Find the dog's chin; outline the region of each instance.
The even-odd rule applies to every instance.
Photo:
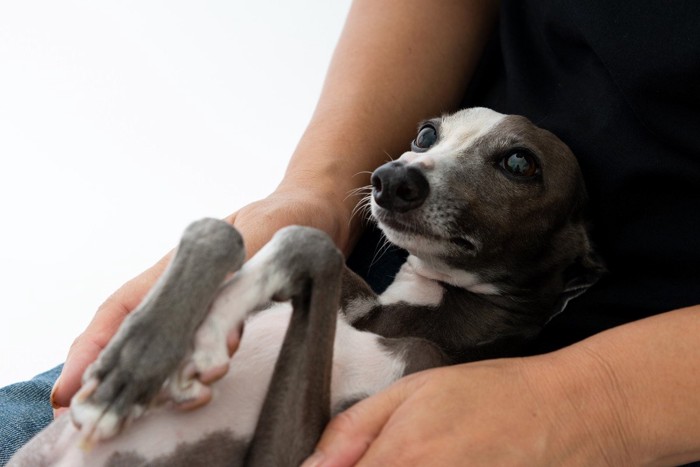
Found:
[[[389,242],[406,250],[413,255],[424,258],[431,257],[442,258],[455,255],[470,256],[476,255],[477,249],[476,245],[468,239],[463,237],[449,237],[438,235],[418,225],[405,223],[390,216],[375,216],[378,225]]]

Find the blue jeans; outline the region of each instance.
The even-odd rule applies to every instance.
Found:
[[[62,364],[52,369],[35,377],[29,381],[14,384],[0,389],[0,466],[4,466],[16,451],[53,420],[53,414],[49,399],[52,388],[62,369]]]

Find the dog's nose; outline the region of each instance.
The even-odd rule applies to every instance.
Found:
[[[373,190],[373,197],[378,205],[388,210],[403,213],[421,206],[427,198],[429,193],[429,183],[420,169],[398,161],[394,161],[383,165],[373,172],[371,179]]]

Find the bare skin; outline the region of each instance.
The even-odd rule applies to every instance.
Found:
[[[616,328],[554,353],[522,359],[496,360],[433,370],[402,379],[387,390],[360,403],[334,419],[320,443],[314,463],[327,466],[364,465],[462,465],[466,464],[673,465],[700,458],[700,306],[671,312]],[[312,225],[327,232],[344,252],[349,252],[361,230],[358,220],[349,221],[357,198],[346,194],[368,183],[368,172],[405,149],[419,120],[457,108],[495,19],[498,2],[446,0],[426,3],[412,0],[355,0],[333,59],[317,109],[291,160],[283,181],[273,194],[234,213],[228,219],[243,232],[250,256],[281,227],[290,224]],[[52,400],[57,408],[65,408],[79,387],[80,375],[110,339],[126,314],[132,311],[165,267],[168,257],[119,289],[100,309],[84,333],[74,342]]]

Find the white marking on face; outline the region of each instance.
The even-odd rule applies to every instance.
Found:
[[[417,163],[419,164],[426,170],[432,170],[435,166],[435,162],[431,156],[427,155],[423,157],[422,157],[420,161]]]
[[[449,141],[457,142],[458,146],[463,146],[471,144],[472,142],[490,131],[507,116],[487,108],[476,107],[462,110],[444,118],[440,128],[440,138]]]
[[[463,153],[481,137],[489,132],[504,119],[505,115],[486,108],[469,108],[443,118],[439,130],[439,140],[434,146],[424,153],[406,152],[398,159],[410,164],[420,164],[427,170],[432,170],[446,161],[453,160],[457,154]]]
[[[420,157],[421,155],[422,154],[410,151],[406,152],[400,156],[398,160],[403,161],[410,164]]]

